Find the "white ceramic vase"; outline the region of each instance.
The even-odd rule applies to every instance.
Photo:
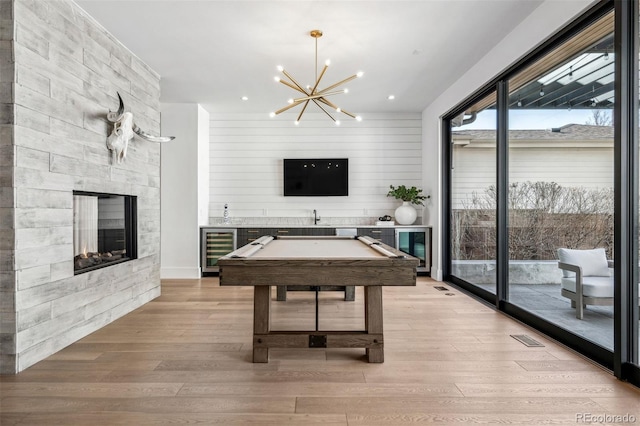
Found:
[[[395,221],[401,225],[410,225],[414,223],[417,217],[417,211],[410,202],[405,201],[404,203],[395,210]]]

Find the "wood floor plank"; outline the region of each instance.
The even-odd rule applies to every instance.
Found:
[[[424,385],[401,384],[335,383],[291,383],[286,388],[270,383],[257,383],[237,384],[223,383],[219,384],[207,383],[186,383],[179,391],[179,395],[200,396],[219,396],[223,395],[254,396],[266,395],[277,392],[279,396],[285,396],[304,397],[330,395],[337,397],[369,397],[373,396],[388,397],[405,397],[428,396],[451,397],[464,397],[462,393],[454,383],[448,383]]]
[[[83,412],[115,411],[153,413],[174,413],[178,412],[195,413],[294,413],[296,402],[295,398],[289,397],[263,397],[183,397],[107,398],[61,397],[36,398],[32,397],[11,397],[2,399],[3,412],[60,412],[76,413]]]
[[[91,383],[80,385],[73,383],[55,383],[47,382],[43,383],[37,382],[34,383],[26,382],[20,383],[4,383],[2,387],[2,391],[15,397],[61,397],[84,398],[107,398],[111,397],[128,398],[150,397],[161,396],[176,396],[183,386],[183,383]]]
[[[149,426],[190,424],[207,425],[232,425],[289,426],[311,425],[334,426],[348,426],[346,415],[322,415],[288,414],[254,413],[247,414],[237,413],[190,413],[182,412],[157,414],[153,413],[111,412],[100,412],[98,413],[57,413],[54,417],[46,414],[34,414],[27,416],[14,417],[14,423],[6,423],[6,425],[30,426],[59,426],[80,425],[103,426]],[[4,415],[1,415],[0,420],[4,419]],[[6,426],[4,420],[1,425]],[[12,414],[6,417],[11,418]]]
[[[376,426],[427,424],[576,424],[578,413],[634,415],[640,423],[640,389],[616,380],[609,371],[463,294],[448,284],[452,297],[434,288],[442,284],[420,276],[415,287],[383,288],[385,363],[368,364],[364,349],[299,348],[270,350],[269,363],[252,363],[253,289],[219,286],[217,277],[194,280],[162,280],[162,296],[17,375],[0,377],[0,423],[4,425],[142,425],[200,424],[225,425],[311,425]],[[345,302],[339,292],[320,294],[321,327],[364,327],[362,288],[356,288],[356,302]],[[294,330],[307,321],[313,326],[315,298],[312,292],[292,292],[286,302],[276,302],[276,288],[271,289],[273,324]],[[525,333],[545,346],[529,349],[509,335]]]
[[[438,413],[421,411],[413,413],[389,414],[351,414],[347,415],[349,426],[383,426],[428,424],[455,425],[491,424],[510,425],[539,425],[543,424],[562,425],[576,425],[576,415],[571,413],[556,413],[546,416],[538,414],[485,413],[478,414],[454,413]]]
[[[525,384],[520,383],[507,385],[503,384],[468,384],[457,382],[457,386],[464,395],[470,397],[493,397],[497,398],[514,397],[535,397],[539,396],[564,398],[573,396],[578,397],[592,396],[600,398],[621,398],[638,396],[635,391],[625,389],[615,385],[615,383],[605,384],[593,384],[589,383],[569,384],[565,383],[559,384],[555,383]]]
[[[469,398],[456,398],[378,397],[299,397],[297,401],[296,412],[308,414],[328,413],[335,414],[399,414],[424,412],[426,406],[430,413],[467,414],[492,413],[518,414],[527,413],[532,414],[543,413],[547,414],[573,412],[593,412],[601,407],[589,398],[548,398],[544,397],[532,398],[507,398],[499,399],[479,397]]]
[[[133,382],[140,383],[144,382],[155,383],[197,382],[277,382],[281,383],[296,382],[352,383],[364,383],[365,379],[362,373],[341,371],[335,372],[329,372],[301,368],[300,370],[282,372],[274,371],[272,366],[265,363],[264,367],[254,366],[236,370],[204,371],[189,371],[185,370],[163,371],[148,371],[126,370],[114,371],[102,378],[106,382]]]

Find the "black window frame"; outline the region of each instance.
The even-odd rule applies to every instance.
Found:
[[[443,157],[441,163],[443,174],[441,184],[442,201],[441,211],[442,225],[441,256],[444,279],[500,310],[558,340],[609,369],[619,378],[640,386],[638,327],[638,286],[628,283],[638,283],[638,174],[640,167],[638,154],[638,92],[638,53],[640,46],[638,33],[639,1],[602,0],[495,77],[442,116],[441,127]],[[508,179],[508,82],[510,78],[554,49],[612,10],[615,10],[614,38],[615,67],[614,144],[614,188],[615,192],[614,219],[615,298],[614,313],[614,350],[610,351],[534,315],[508,301],[508,269],[509,263],[506,195]],[[451,274],[451,175],[452,147],[451,120],[491,92],[497,92],[497,126],[496,181],[498,200],[496,220],[497,234],[497,286],[495,295]]]

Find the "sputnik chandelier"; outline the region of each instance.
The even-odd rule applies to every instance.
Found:
[[[279,82],[301,93],[303,96],[289,100],[289,105],[269,114],[272,117],[299,105],[303,105],[295,123],[297,126],[310,101],[314,103],[338,125],[340,125],[340,121],[334,118],[324,106],[331,108],[338,113],[343,113],[361,122],[361,117],[344,110],[337,106],[326,98],[337,94],[347,93],[349,89],[333,90],[353,79],[361,77],[364,73],[360,72],[320,90],[318,88],[323,77],[328,68],[330,61],[326,61],[324,67],[318,77],[318,55],[317,48],[318,38],[324,34],[319,30],[312,30],[309,35],[315,39],[315,64],[316,80],[313,86],[304,87],[295,80],[282,66],[278,66],[278,69],[289,81],[284,80],[279,77],[275,77],[276,82]]]

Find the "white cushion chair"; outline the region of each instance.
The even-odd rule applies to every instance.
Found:
[[[561,281],[561,294],[571,300],[571,306],[576,308],[576,315],[577,319],[583,319],[583,309],[588,305],[613,305],[614,290],[612,273],[609,268],[613,268],[613,261],[607,261],[605,249],[601,248],[589,250],[578,250],[562,248],[557,250],[559,260],[558,267],[564,272]]]

